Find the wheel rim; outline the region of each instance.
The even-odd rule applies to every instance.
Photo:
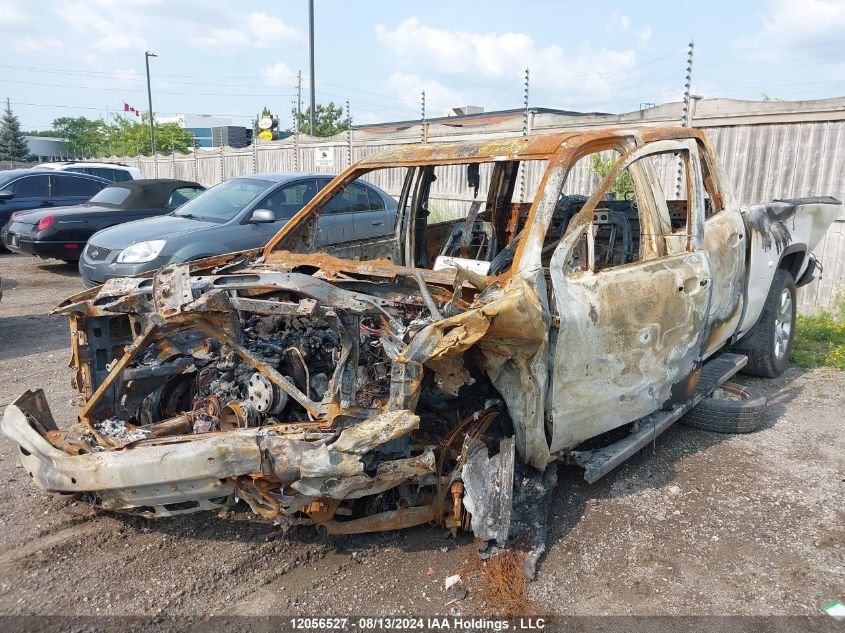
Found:
[[[743,401],[749,399],[748,392],[740,386],[724,384],[719,387],[711,394],[711,398],[721,400]]]
[[[775,355],[779,360],[786,355],[790,340],[793,324],[793,303],[792,296],[788,288],[784,288],[781,293],[774,321],[774,349]]]

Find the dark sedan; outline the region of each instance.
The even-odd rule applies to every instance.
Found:
[[[91,287],[116,277],[124,277],[157,269],[168,263],[190,261],[210,256],[260,247],[272,237],[332,179],[330,175],[309,173],[268,173],[236,178],[217,185],[171,214],[105,229],[92,236],[78,264],[85,287]],[[329,245],[370,238],[393,233],[397,207],[396,200],[374,185],[362,181],[351,184],[321,215],[317,227],[317,243]]]
[[[103,178],[91,175],[39,169],[15,169],[0,172],[0,227],[6,224],[13,213],[28,210],[80,204],[88,200],[111,182]],[[0,251],[5,250],[0,244]]]
[[[67,261],[78,260],[87,241],[96,231],[127,222],[162,215],[174,210],[203,191],[204,187],[194,182],[171,179],[140,179],[112,185],[105,187],[85,204],[15,213],[0,235],[4,246],[15,252],[31,254],[43,258],[55,258]]]

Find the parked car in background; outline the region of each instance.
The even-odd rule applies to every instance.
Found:
[[[206,189],[195,182],[171,179],[142,179],[106,186],[87,202],[81,205],[16,212],[0,234],[0,239],[5,247],[14,252],[25,253],[44,258],[53,258],[69,261],[77,261],[87,241],[97,231],[119,224],[172,212],[186,202]]]
[[[103,230],[92,236],[80,260],[79,268],[85,287],[92,287],[112,278],[129,276],[158,268],[168,263],[190,261],[214,255],[260,247],[275,234],[333,178],[327,174],[271,173],[236,178],[217,185],[171,214],[123,224]],[[360,182],[352,184],[332,202],[327,213],[322,214],[317,227],[317,243],[326,245],[372,238],[393,233],[397,207],[396,200],[373,184]]]
[[[107,163],[80,161],[74,162],[59,162],[43,163],[37,166],[38,169],[48,169],[56,171],[65,171],[93,175],[104,178],[113,182],[123,182],[138,179],[143,179],[143,175],[139,169],[120,163]]]
[[[39,208],[76,205],[85,202],[112,182],[100,177],[83,174],[34,169],[18,169],[0,172],[0,227],[6,224],[14,212],[31,210]]]

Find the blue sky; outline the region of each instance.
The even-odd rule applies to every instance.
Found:
[[[790,100],[845,96],[845,0],[664,2],[446,1],[316,0],[317,102],[349,100],[356,123],[419,118],[419,91],[426,90],[429,116],[441,115],[450,106],[472,104],[491,109],[521,106],[523,71],[531,68],[531,105],[587,111],[626,112],[644,103],[679,99],[683,89],[687,42],[695,40],[693,92],[708,97],[759,99],[762,93]],[[160,114],[197,113],[232,115],[235,123],[245,124],[265,105],[284,116],[290,112],[298,69],[304,73],[303,100],[307,106],[308,39],[307,1],[127,0],[2,0],[0,7],[0,98],[9,97],[25,129],[44,129],[58,116],[103,116],[128,104],[147,110],[143,51],[148,48],[160,56],[152,61],[154,109]]]

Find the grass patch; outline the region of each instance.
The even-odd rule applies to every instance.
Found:
[[[839,317],[828,312],[824,312],[818,315],[809,316],[801,315],[797,316],[796,335],[791,355],[791,359],[794,364],[804,368],[813,368],[823,366],[827,366],[845,370],[845,312],[840,312]]]

